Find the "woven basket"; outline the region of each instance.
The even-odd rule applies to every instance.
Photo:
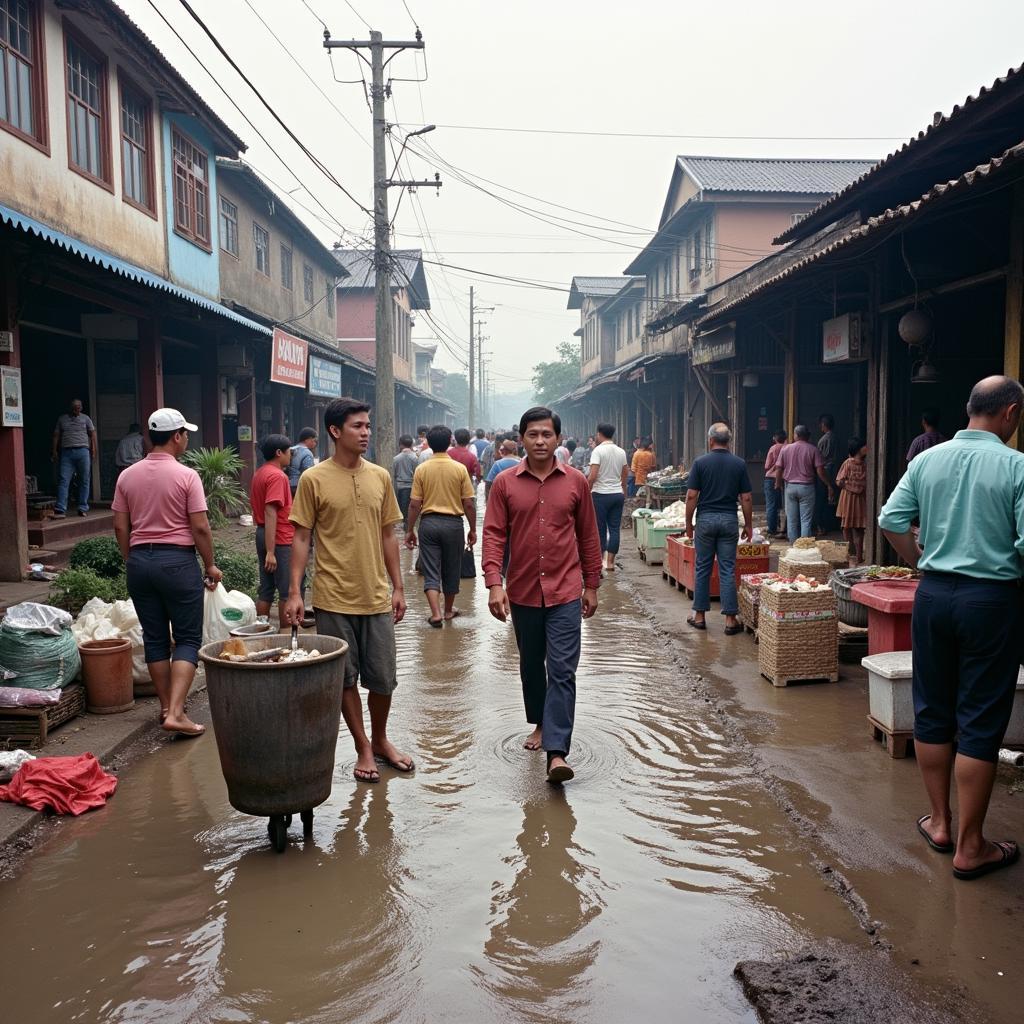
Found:
[[[825,540],[818,540],[818,547],[823,559],[834,568],[846,568],[849,564],[850,554],[848,542],[837,542]]]
[[[829,588],[806,592],[782,591],[762,588],[758,624],[759,670],[778,687],[795,680],[819,679],[838,680],[838,622],[835,596]]]
[[[762,587],[760,594],[762,608],[782,614],[792,612],[831,612],[834,618],[836,607],[836,597],[830,587],[825,586],[809,591],[777,590],[770,587]]]
[[[822,583],[827,583],[829,575],[833,568],[828,562],[807,562],[791,561],[783,557],[779,561],[779,572],[782,577],[793,578],[801,574],[810,579],[814,579]]]
[[[750,587],[741,585],[738,598],[740,617],[744,625],[756,631],[758,624],[758,608],[757,591]]]

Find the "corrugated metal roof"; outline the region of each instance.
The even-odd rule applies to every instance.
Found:
[[[935,185],[917,200],[886,211],[852,230],[842,237],[818,251],[788,266],[782,271],[761,281],[756,287],[709,311],[696,322],[696,327],[714,321],[811,265],[860,241],[885,228],[899,225],[931,209],[935,203],[960,194],[997,173],[1024,161],[1024,142],[1007,150],[999,156],[966,172],[955,179]]]
[[[391,250],[392,264],[392,288],[409,288],[413,309],[431,309],[421,250],[396,250]],[[374,255],[373,250],[335,249],[334,257],[350,276],[338,283],[340,291],[371,289],[375,287],[376,275],[373,263]]]
[[[703,190],[712,191],[830,195],[844,188],[874,165],[874,161],[842,159],[746,158],[680,155],[677,159],[681,167]]]
[[[138,267],[5,206],[0,205],[0,221],[59,246],[65,250],[128,279],[165,292],[229,319],[261,334],[272,335],[271,330],[215,301],[181,287],[157,275]]]
[[[802,235],[806,230],[823,221],[825,214],[841,205],[850,194],[875,178],[881,172],[902,161],[908,153],[912,153],[924,140],[928,139],[937,132],[941,133],[964,117],[976,113],[978,104],[983,105],[999,94],[1010,82],[1019,81],[1024,70],[1024,65],[1008,69],[1006,74],[996,79],[990,87],[982,87],[977,94],[968,96],[962,104],[956,105],[948,115],[937,115],[927,127],[852,181],[834,195],[820,204],[808,217],[802,225],[795,225],[778,236],[775,243],[784,243]]]
[[[624,287],[638,278],[632,276],[576,276],[572,278],[567,309],[580,309],[584,298],[598,298],[614,296]]]

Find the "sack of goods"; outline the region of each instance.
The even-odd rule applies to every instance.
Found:
[[[791,580],[782,579],[763,583],[761,587],[758,620],[758,656],[760,672],[776,686],[784,686],[793,681],[817,679],[838,682],[838,623],[835,595],[831,588],[814,579],[801,575]]]
[[[812,578],[822,583],[827,583],[832,567],[824,558],[817,544],[810,538],[799,538],[779,559],[779,573],[784,577],[793,578],[800,575]]]
[[[204,597],[204,611],[203,640],[204,644],[227,640],[232,630],[256,622],[256,609],[254,601],[247,595],[239,591],[228,591],[219,583],[213,591],[206,590]]]
[[[71,630],[72,618],[68,612],[47,605],[31,602],[25,602],[8,609],[0,626],[0,665],[16,676],[8,682],[13,686],[39,690],[63,687],[78,675],[80,668],[80,658],[75,637]]]

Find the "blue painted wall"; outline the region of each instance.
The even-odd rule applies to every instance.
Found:
[[[162,121],[164,164],[163,180],[165,192],[169,274],[175,283],[220,301],[219,251],[219,226],[215,154],[212,139],[201,123],[195,119],[181,114],[164,113]],[[171,128],[172,122],[196,144],[206,149],[210,188],[210,253],[174,231],[173,166],[173,152],[171,140]]]

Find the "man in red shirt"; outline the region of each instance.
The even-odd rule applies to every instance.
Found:
[[[259,587],[256,608],[258,616],[268,616],[276,593],[282,608],[289,594],[291,556],[294,527],[289,518],[292,505],[292,495],[286,470],[292,458],[290,439],[284,435],[274,434],[267,437],[260,446],[265,463],[255,472],[250,489],[250,502],[254,521],[257,527],[255,540],[259,567]]]
[[[481,477],[479,460],[473,449],[469,446],[471,437],[469,430],[462,428],[454,430],[454,445],[448,449],[448,455],[454,460],[461,463],[466,467],[474,486],[478,485]]]
[[[527,457],[516,467],[498,475],[493,482],[484,521],[482,562],[491,614],[503,622],[511,615],[520,656],[520,667],[527,721],[536,727],[524,744],[526,749],[547,751],[547,781],[558,784],[574,778],[566,759],[570,748],[575,709],[575,677],[580,656],[582,619],[591,617],[597,609],[602,559],[594,507],[586,477],[554,459],[561,431],[561,419],[548,408],[536,407],[524,413],[519,427]],[[502,585],[502,566],[507,538],[510,552],[505,589]]]

